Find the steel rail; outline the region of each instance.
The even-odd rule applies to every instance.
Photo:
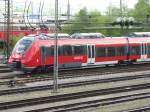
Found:
[[[118,77],[116,78],[100,79],[96,80],[82,81],[69,83],[65,83],[59,84],[59,87],[62,88],[74,87],[86,85],[98,84],[103,83],[115,82],[120,81],[131,80],[143,78],[149,78],[150,76],[150,74],[146,74],[148,75],[140,75],[135,77],[135,76]],[[5,95],[9,95],[23,93],[32,92],[46,90],[50,90],[52,89],[52,85],[46,85],[42,86],[38,86],[25,88],[13,89],[0,90],[0,96]]]
[[[133,109],[131,110],[127,110],[121,112],[146,112],[150,111],[150,106],[145,106],[145,107]]]
[[[117,73],[129,72],[140,71],[148,70],[150,68],[149,64],[148,66],[146,65],[144,66],[147,66],[143,68],[142,66],[143,64],[139,66],[139,65],[134,66],[130,67],[131,66],[127,67],[128,66],[124,67],[115,67],[99,68],[86,68],[86,72],[85,69],[81,69],[62,71],[58,73],[60,74],[58,78],[61,79],[72,78],[77,77],[90,76],[92,75],[93,77],[93,74],[98,75],[105,75]],[[32,82],[41,81],[49,80],[53,79],[52,74],[53,76],[52,72],[50,75],[47,73],[42,73],[41,76],[38,72],[38,74],[22,75],[17,75],[16,78],[17,76],[17,80],[15,80],[19,83],[20,82],[28,83]],[[3,80],[4,75],[2,78]],[[4,84],[6,84],[5,81]]]
[[[17,101],[13,101],[0,103],[0,110],[9,109],[19,107],[29,106],[30,104],[30,106],[40,104],[48,103],[52,103],[57,102],[70,100],[75,99],[86,98],[96,96],[112,94],[127,92],[129,92],[137,90],[149,89],[150,87],[150,83],[146,83],[148,84],[143,84],[137,85],[127,86],[112,88],[97,90],[87,91],[75,93],[65,94],[61,95],[51,96],[36,98],[21,100]],[[145,93],[145,95],[147,94],[150,98],[150,93]]]
[[[74,112],[72,111],[76,112],[78,110],[88,109],[90,108],[101,107],[103,106],[116,104],[123,103],[131,101],[139,100],[143,99],[150,98],[150,93],[141,93],[143,94],[138,94],[123,96],[119,97],[109,98],[98,100],[88,101],[77,103],[72,103],[64,105],[58,106],[48,107],[46,108],[36,109],[24,111],[25,112],[39,112],[46,111],[61,112],[70,112],[68,111]],[[150,109],[150,108],[147,108],[143,109],[138,109],[141,110],[146,110]],[[128,111],[131,112],[140,112],[142,111],[138,111],[134,110],[136,111]]]

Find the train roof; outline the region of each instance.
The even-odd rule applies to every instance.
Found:
[[[134,44],[149,43],[150,43],[150,39],[149,37],[141,38],[131,38],[124,37],[120,38],[105,38],[89,39],[59,39],[58,41],[58,45],[89,45],[87,44],[92,45],[92,44],[95,45],[108,45],[113,44],[117,45],[121,45],[125,44],[124,45],[128,43],[128,42]],[[40,41],[40,40],[38,41],[39,45],[54,45],[54,40],[45,41],[47,40]]]
[[[132,37],[134,38],[128,38],[129,42],[132,43],[141,43],[139,44],[144,43],[150,43],[150,38],[148,37],[142,37],[144,38],[140,37],[142,38]]]
[[[58,45],[89,45],[87,44],[91,45],[94,44],[92,45],[98,44],[96,45],[101,44],[102,45],[117,44],[126,44],[127,42],[126,38],[98,38],[96,39],[59,39],[58,41]],[[37,44],[40,45],[44,45],[45,47],[45,45],[49,46],[50,45],[54,45],[54,40],[50,40],[48,41],[44,40],[40,41],[41,40],[37,41]]]
[[[33,38],[35,40],[40,39],[38,40],[43,40],[54,39],[55,38],[55,34],[53,33],[43,33],[39,34],[31,34],[27,36],[22,37],[25,38]],[[70,35],[65,33],[58,33],[58,38],[63,38],[61,39],[66,38],[70,38]]]
[[[139,38],[134,37],[136,38],[121,37],[121,38],[114,37],[112,38],[103,38],[87,39],[80,39],[66,38],[62,38],[64,39],[60,38],[58,40],[58,44],[61,45],[84,45],[91,44],[98,45],[102,45],[117,44],[115,45],[120,44],[127,44],[128,40],[130,44],[131,43],[135,44],[144,43],[150,43],[150,39],[149,37]],[[33,35],[30,36],[24,37],[30,39],[32,41],[36,40],[36,43],[40,45],[54,45],[54,38],[53,38],[46,36],[45,37],[42,35],[41,34],[42,38],[39,35],[37,38]],[[62,35],[63,37],[63,34],[59,34]],[[49,38],[51,39],[48,39]]]
[[[88,39],[92,38],[90,39],[99,38],[104,38],[105,36],[101,33],[75,33],[71,35],[71,38],[81,39],[86,38],[90,38]]]
[[[58,37],[69,37],[70,35],[66,33],[58,33]],[[57,35],[54,33],[46,33],[48,34],[43,34],[50,37],[55,37]]]
[[[50,39],[54,39],[56,35],[55,33],[45,33],[47,34],[43,33],[45,34],[40,34],[38,38],[39,39],[45,40]],[[70,35],[65,33],[58,33],[58,38],[63,38],[61,39],[66,38],[70,38]]]
[[[150,32],[131,32],[126,35],[129,37],[150,37]]]

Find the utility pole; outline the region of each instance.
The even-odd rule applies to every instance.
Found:
[[[54,47],[55,45],[54,50],[54,77],[53,80],[54,78],[53,85],[54,85],[53,92],[57,92],[58,88],[58,81],[57,83],[58,77],[58,0],[55,0],[55,38],[54,42],[55,40],[54,45],[55,43]]]
[[[123,12],[122,8],[123,10],[122,5],[122,0],[120,0],[120,11],[121,23],[121,34],[123,30],[123,25],[122,25],[124,21],[123,20]]]
[[[123,8],[122,7],[123,3],[122,5],[122,0],[120,0],[120,16],[123,17],[123,9],[122,11]]]
[[[70,4],[69,0],[68,0],[67,11],[67,20],[70,20]]]
[[[5,28],[6,36],[6,44],[7,42],[6,48],[6,50],[7,54],[6,52],[7,58],[8,60],[9,56],[9,45],[10,31],[10,0],[6,0],[5,3],[5,18],[6,30]]]
[[[31,8],[32,20],[32,25],[34,23],[33,18],[33,2],[31,2]]]

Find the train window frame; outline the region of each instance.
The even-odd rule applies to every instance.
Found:
[[[54,47],[52,46],[42,46],[40,47],[40,51],[42,58],[45,54],[46,57],[54,56]],[[43,51],[42,52],[42,50],[43,50]]]
[[[97,58],[104,57],[108,56],[105,54],[107,54],[106,51],[106,47],[95,47],[95,55],[96,53],[95,57]],[[100,52],[101,50],[105,51],[102,53]],[[99,51],[98,51],[98,50],[99,50]]]
[[[72,56],[73,55],[73,47],[71,45],[64,45],[62,46],[62,54],[63,54],[63,56]],[[71,49],[70,51],[72,51],[69,53],[69,52],[66,52],[67,50],[64,50],[64,47],[70,47]],[[69,51],[69,50],[68,51]]]
[[[54,56],[54,46],[48,46],[50,47],[46,47],[46,57],[53,56]]]
[[[43,55],[46,55],[46,57],[54,56],[54,47],[56,46],[53,45],[51,46],[41,46],[40,49],[45,48],[46,49],[46,53]],[[63,54],[62,50],[62,46],[58,46],[58,56],[62,56]],[[40,52],[42,52],[41,50]],[[42,54],[41,53],[41,55],[42,55]]]
[[[107,47],[107,57],[115,57],[116,55],[116,47]],[[113,50],[115,52],[112,52],[112,48]],[[110,50],[109,51],[109,49],[110,49]]]
[[[63,56],[63,46],[58,46],[58,56]]]
[[[120,46],[116,47],[116,56],[125,56],[127,51],[127,46]]]
[[[150,45],[147,45],[147,54],[150,55]]]
[[[87,51],[87,49],[85,45],[74,45],[73,48],[73,55],[77,55],[75,56],[80,55],[86,55]],[[77,48],[76,49],[76,47],[77,47]],[[82,51],[81,52],[81,50],[82,50]],[[77,52],[76,53],[76,51],[77,51]],[[79,51],[80,51],[80,52],[79,53]]]
[[[130,55],[141,55],[141,46],[140,45],[139,46],[130,46]],[[133,50],[135,50],[133,51]],[[134,49],[133,49],[134,48]],[[136,49],[135,48],[136,48]],[[136,51],[136,52],[135,52]]]
[[[46,56],[46,52],[45,49],[46,47],[45,46],[41,46],[40,49],[40,54],[42,58]]]
[[[19,40],[15,46],[14,51],[15,49],[17,53],[26,53],[28,50],[32,45],[33,41],[30,39],[26,39],[22,38],[24,39]]]

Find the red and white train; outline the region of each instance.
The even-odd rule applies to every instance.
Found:
[[[59,48],[58,51],[59,56],[58,58],[59,64],[59,68],[74,68],[91,66],[100,65],[107,65],[124,63],[128,62],[130,63],[135,62],[150,61],[150,38],[146,37],[132,38],[125,37],[117,38],[107,38],[83,39],[79,39],[67,38],[63,36],[58,41]],[[18,41],[14,49],[13,50],[8,62],[8,63],[12,68],[20,70],[24,72],[30,72],[38,70],[49,70],[53,68],[54,62],[54,39],[49,36],[51,35],[30,35],[32,36],[25,37]]]

